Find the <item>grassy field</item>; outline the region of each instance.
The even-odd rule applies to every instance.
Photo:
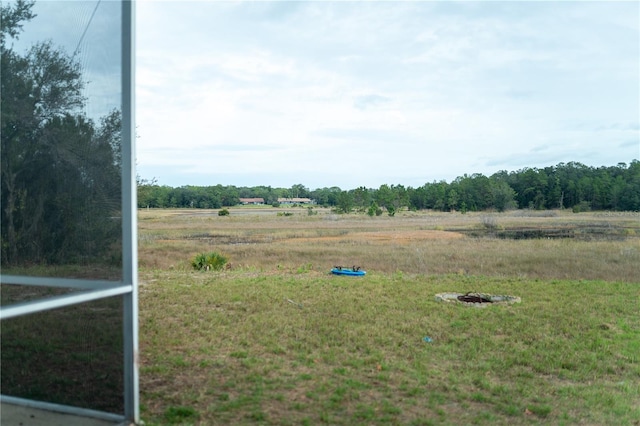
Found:
[[[139,213],[140,265],[140,316],[142,416],[147,424],[229,424],[316,425],[387,424],[410,425],[447,424],[640,424],[640,232],[640,217],[635,213],[512,212],[500,214],[410,213],[372,218],[364,215],[339,216],[321,209],[313,216],[304,209],[231,209],[228,217],[218,216],[216,211],[186,210],[144,210]],[[476,308],[434,301],[436,293],[469,291],[520,296],[522,304]],[[216,251],[230,257],[230,268],[220,272],[195,272],[189,264],[197,253]],[[368,271],[364,278],[336,277],[328,273],[333,265],[357,265]]]

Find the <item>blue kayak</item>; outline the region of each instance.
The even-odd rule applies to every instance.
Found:
[[[352,268],[334,267],[331,271],[331,273],[337,275],[358,276],[364,276],[366,273],[366,271],[361,270],[358,268]]]

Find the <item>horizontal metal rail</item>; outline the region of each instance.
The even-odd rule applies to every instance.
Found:
[[[134,290],[132,285],[122,285],[115,287],[90,291],[76,292],[58,296],[13,304],[0,308],[0,320],[11,318],[44,311],[87,302],[108,297],[116,296],[130,293]]]
[[[111,288],[124,285],[121,281],[94,280],[84,279],[78,279],[59,277],[44,277],[28,276],[6,275],[0,275],[0,283],[4,284],[52,287],[74,288],[91,290],[99,288]]]

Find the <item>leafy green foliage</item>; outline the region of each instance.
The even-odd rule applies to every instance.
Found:
[[[23,22],[31,21],[36,15],[30,10],[35,2],[33,1],[18,0],[13,5],[9,4],[0,6],[1,14],[1,19],[2,25],[0,29],[1,43],[3,49],[5,48],[6,36],[16,39],[22,30]]]
[[[382,214],[382,210],[375,201],[373,202],[372,202],[367,211],[367,213],[370,217],[383,215]]]
[[[388,211],[389,216],[393,217],[396,211],[405,206],[409,206],[409,200],[407,190],[401,185],[391,185],[391,186],[384,184],[375,192],[375,200],[379,206],[383,207]]]
[[[336,210],[339,213],[348,213],[353,210],[354,202],[353,194],[347,191],[342,191],[338,196]]]
[[[49,41],[35,43],[28,52],[21,54],[13,51],[9,39],[17,38],[22,29],[22,23],[35,17],[31,10],[33,2],[19,1],[2,7],[1,106],[1,218],[2,263],[9,265],[29,263],[50,264],[81,263],[89,260],[118,262],[120,257],[114,248],[120,236],[120,149],[121,119],[119,110],[114,110],[96,123],[82,112],[86,102],[82,94],[84,86],[81,65],[74,57]]]
[[[225,208],[222,209],[218,211],[218,216],[229,216],[230,214],[229,210]]]
[[[208,253],[201,253],[196,255],[192,261],[192,265],[194,269],[199,270],[222,270],[226,265],[228,261],[227,257],[217,252],[212,252]]]
[[[292,193],[311,198],[319,205],[333,208],[342,213],[355,210],[367,213],[372,201],[389,212],[390,205],[396,212],[406,207],[413,211],[428,209],[443,211],[471,212],[489,210],[504,211],[518,208],[539,210],[565,208],[571,209],[582,202],[588,203],[592,210],[640,211],[640,161],[634,160],[629,164],[622,163],[611,167],[589,167],[576,162],[564,163],[542,169],[528,168],[513,172],[501,171],[488,177],[481,174],[464,175],[449,183],[444,181],[428,183],[416,188],[385,184],[376,189],[361,187],[351,190],[344,191],[338,187],[322,188],[310,191],[300,184],[290,188],[275,188],[260,186],[251,188],[230,186],[170,188],[166,186],[148,185],[139,190],[139,207],[181,207],[218,208],[223,205],[230,206],[238,204],[238,197],[262,197],[266,203],[278,208],[277,197],[290,197]]]
[[[581,201],[581,202],[573,206],[572,211],[575,213],[587,212],[591,211],[591,207],[589,203],[585,201]]]

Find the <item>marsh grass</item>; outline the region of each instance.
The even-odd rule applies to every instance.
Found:
[[[253,209],[254,215],[232,212],[229,218],[183,211],[142,212],[140,224],[140,299],[141,381],[143,416],[147,424],[327,424],[338,425],[365,424],[637,424],[640,420],[640,335],[637,220],[624,216],[611,218],[612,227],[634,230],[630,238],[610,240],[547,239],[511,240],[472,238],[446,230],[483,227],[481,215],[402,213],[393,218],[326,214],[277,217],[275,211]],[[560,212],[547,216],[496,215],[495,222],[503,228],[526,226],[573,226],[603,220],[591,214],[568,215]],[[437,292],[471,292],[519,295],[522,304],[471,308],[435,302]],[[230,256],[231,270],[204,274],[190,270],[189,260],[194,253],[219,250]],[[337,277],[327,273],[334,264],[358,264],[368,270],[365,278]],[[250,242],[221,241],[219,234]]]
[[[633,216],[616,215],[601,217],[597,213],[577,214],[558,212],[548,215],[523,216],[523,212],[484,214],[452,214],[403,212],[392,218],[385,216],[371,218],[365,214],[340,216],[323,211],[318,215],[308,216],[298,209],[293,217],[277,217],[277,209],[254,209],[239,215],[233,208],[230,217],[218,217],[216,212],[194,210],[140,211],[140,263],[141,267],[188,269],[192,258],[198,253],[208,251],[224,251],[233,267],[266,271],[277,269],[295,270],[302,265],[310,264],[322,271],[336,264],[358,264],[364,268],[389,273],[400,270],[406,273],[427,274],[461,274],[551,279],[558,278],[640,282],[636,265],[640,263],[640,220]],[[522,240],[467,237],[462,232],[486,227],[485,223],[507,230],[524,228],[579,230],[578,234],[594,227],[598,229],[597,239],[568,238],[560,239],[541,238]],[[612,238],[602,235],[609,228]]]

